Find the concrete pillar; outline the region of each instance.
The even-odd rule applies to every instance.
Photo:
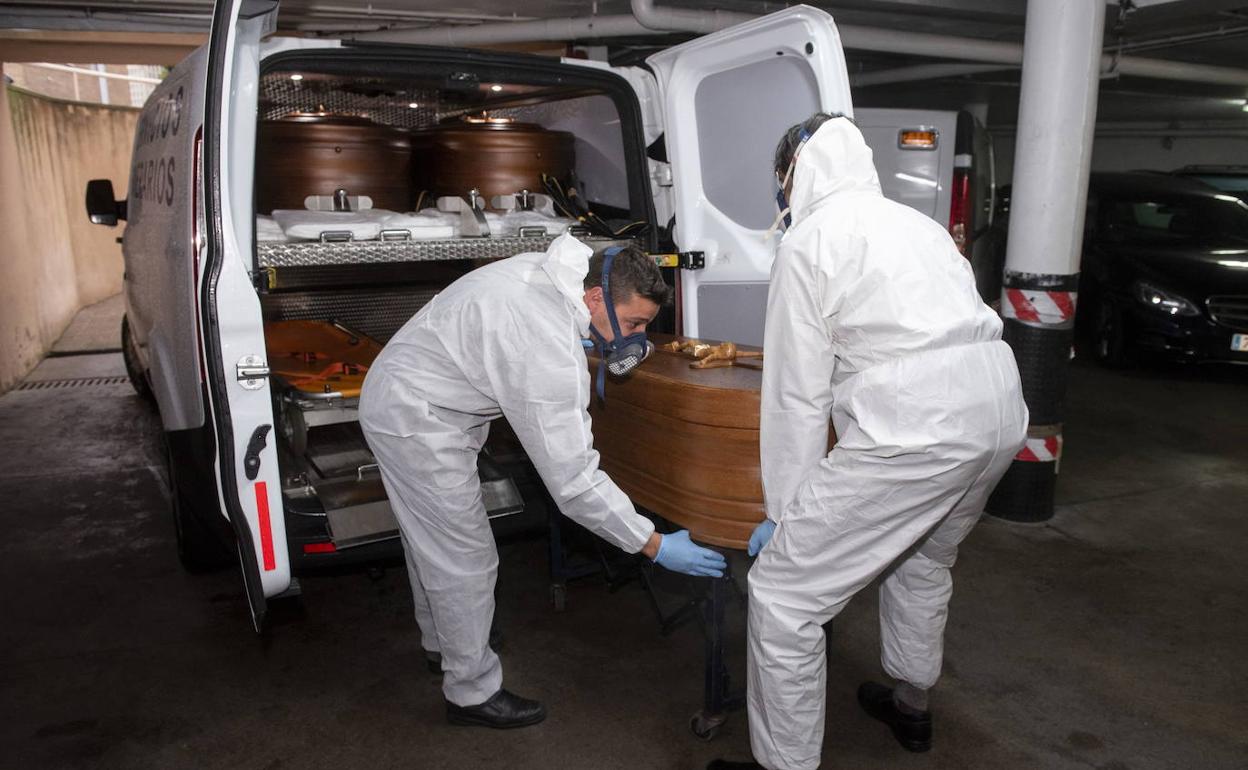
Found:
[[[1004,339],[1014,348],[1031,417],[1028,442],[990,499],[987,509],[994,516],[1017,521],[1045,521],[1053,516],[1053,496],[1062,443],[1061,420],[1073,334],[1074,313],[1097,99],[1105,10],[1103,0],[1048,0],[1027,3],[1022,78],[1002,307],[1005,324]]]

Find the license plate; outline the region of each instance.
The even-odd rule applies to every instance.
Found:
[[[1248,352],[1248,334],[1233,334],[1231,342],[1231,350],[1239,352]]]

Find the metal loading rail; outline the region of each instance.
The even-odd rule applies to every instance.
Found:
[[[743,612],[748,604],[745,593],[733,577],[731,549],[707,546],[724,554],[729,566],[721,579],[683,576],[690,596],[672,610],[665,610],[655,587],[652,574],[654,567],[644,556],[630,555],[622,559],[610,559],[599,538],[593,537],[593,558],[574,563],[568,560],[563,529],[565,518],[548,498],[549,526],[549,560],[551,576],[551,598],[556,612],[566,608],[567,582],[600,573],[606,580],[609,592],[613,593],[636,580],[645,592],[658,624],[661,635],[666,636],[693,620],[697,622],[704,638],[704,687],[702,707],[690,717],[690,730],[699,738],[708,741],[716,737],[732,712],[741,709],[745,702],[745,688],[734,689],[725,657],[726,613],[728,604],[734,600]],[[654,512],[638,508],[640,512],[662,523],[667,523]]]

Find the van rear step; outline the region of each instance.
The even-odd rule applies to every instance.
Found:
[[[326,513],[329,533],[336,548],[340,550],[399,537],[398,524],[376,471],[376,465],[360,467],[357,476],[327,479],[313,484],[316,493]],[[483,501],[489,519],[496,519],[521,513],[524,509],[523,499],[515,483],[483,453],[479,458],[478,465]]]

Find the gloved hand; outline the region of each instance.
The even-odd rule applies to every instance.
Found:
[[[756,526],[749,539],[747,551],[749,556],[756,556],[764,548],[771,538],[776,527],[775,523],[769,519],[766,519]]]
[[[670,570],[694,576],[706,576],[721,577],[726,566],[726,561],[722,554],[692,543],[687,529],[675,533],[662,535],[658,551],[654,562]]]

